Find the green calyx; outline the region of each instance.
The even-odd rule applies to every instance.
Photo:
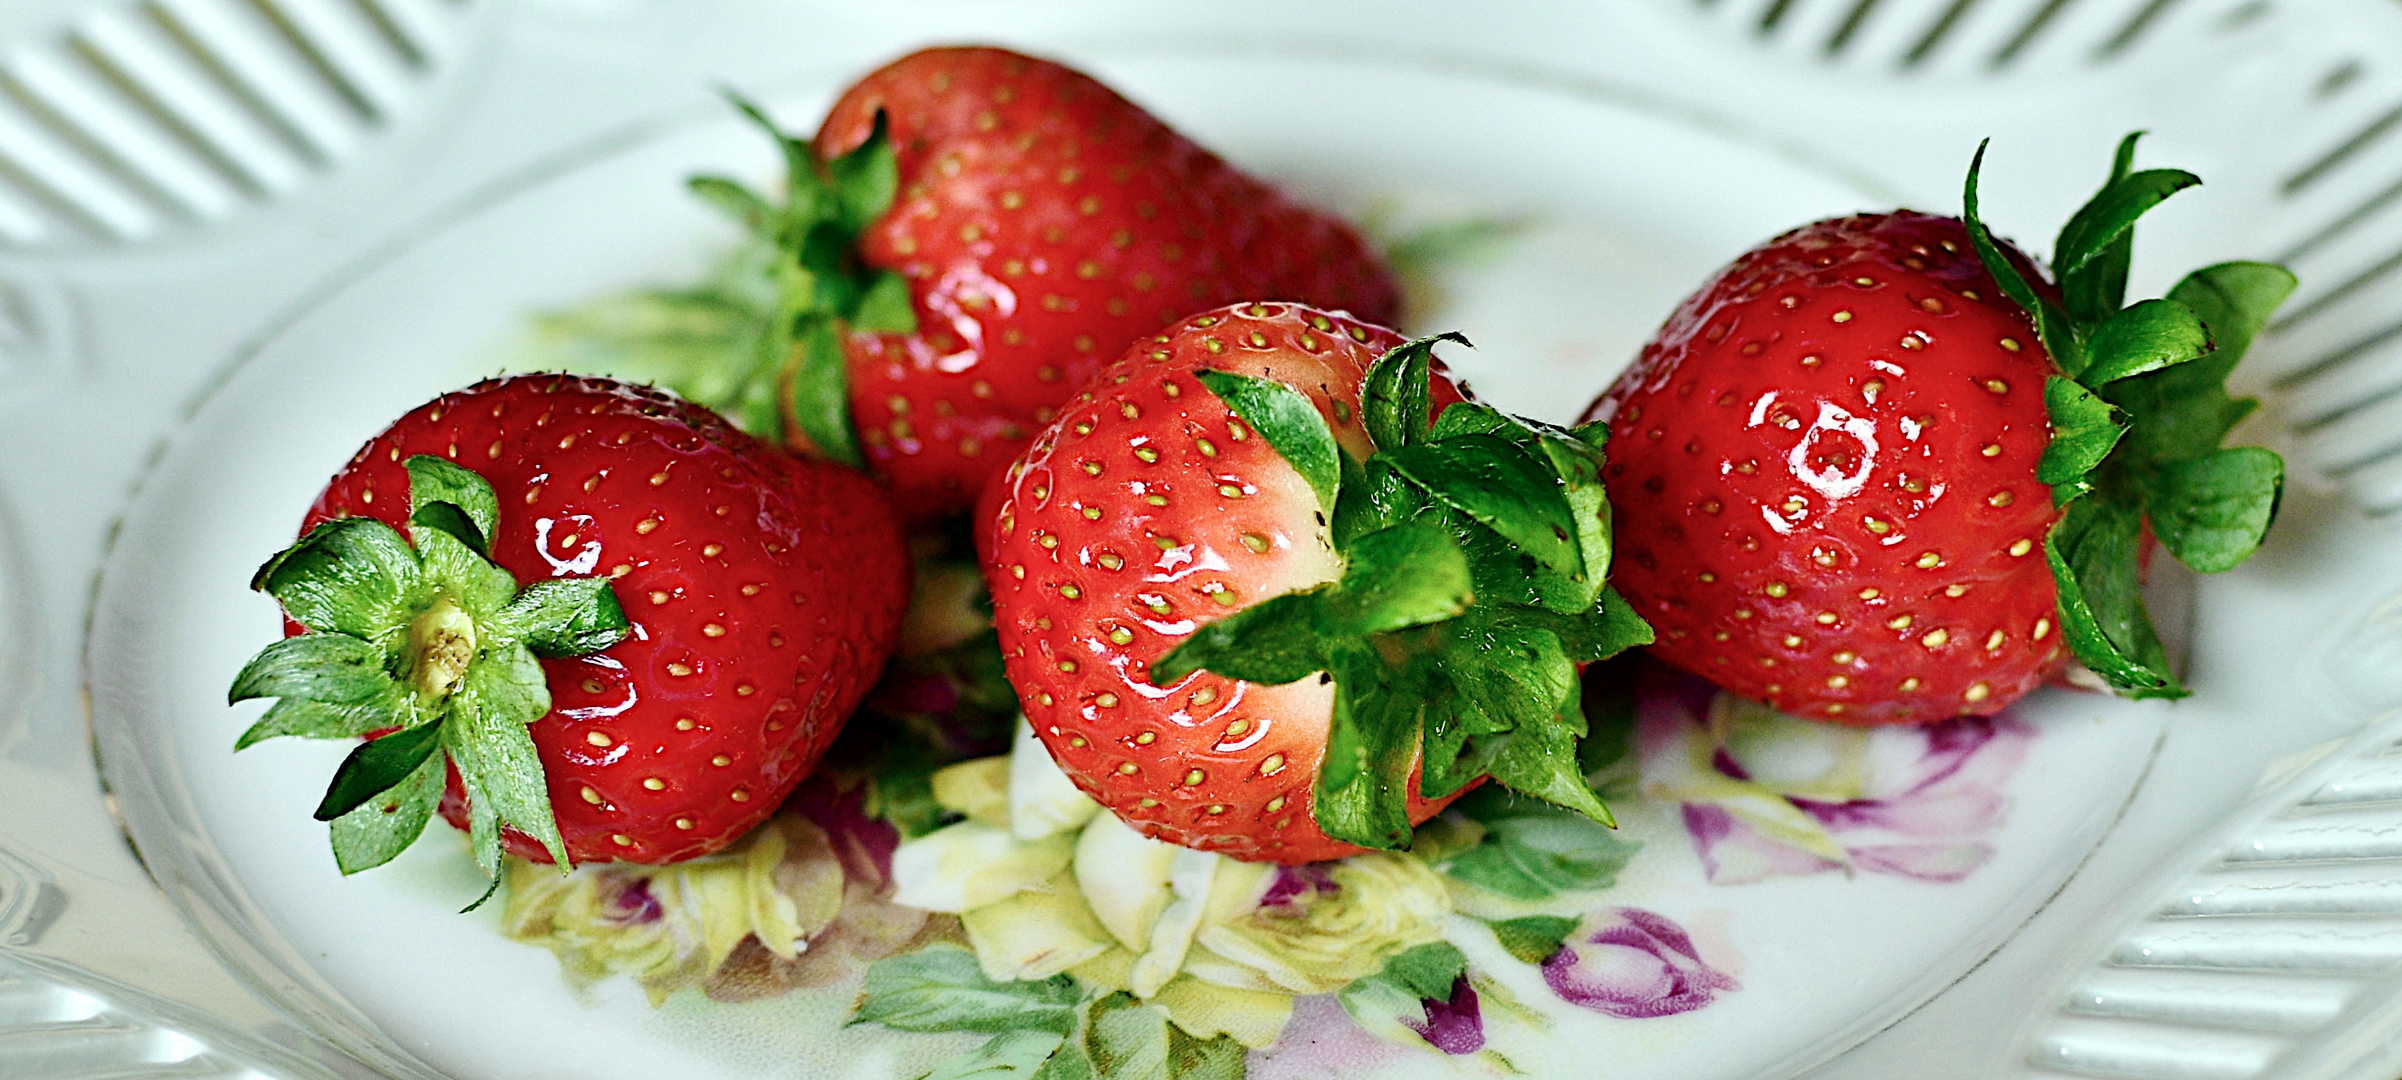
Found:
[[[755,104],[729,93],[733,105],[775,140],[786,162],[786,181],[780,200],[761,195],[727,177],[695,176],[688,183],[694,193],[738,222],[766,249],[773,299],[764,330],[753,339],[749,366],[738,378],[711,377],[705,392],[689,396],[734,415],[743,429],[766,437],[782,431],[787,411],[804,439],[823,457],[859,468],[864,462],[849,411],[848,377],[842,341],[845,330],[912,332],[918,327],[906,278],[864,265],[855,254],[860,235],[891,208],[898,188],[898,165],[881,112],[868,139],[852,151],[821,164],[810,141],[787,135]]]
[[[229,690],[229,704],[256,698],[279,699],[236,743],[237,750],[279,735],[348,740],[384,733],[356,748],[337,770],[314,816],[331,824],[332,847],[345,875],[381,865],[415,842],[437,807],[445,784],[445,761],[456,767],[471,801],[471,843],[484,872],[497,883],[503,825],[538,839],[564,869],[569,863],[528,726],[550,710],[550,698],[538,657],[579,657],[620,642],[631,630],[606,578],[557,578],[519,588],[514,578],[487,558],[499,504],[483,478],[439,457],[409,458],[411,517],[407,536],[372,518],[344,518],[322,524],[262,566],[251,586],[277,598],[288,615],[311,631],[270,644],[244,667]]]
[[[1409,771],[1423,757],[1420,791],[1430,799],[1454,793],[1480,776],[1611,824],[1612,818],[1583,776],[1576,751],[1587,730],[1579,702],[1577,666],[1653,640],[1651,630],[1606,583],[1611,551],[1609,510],[1601,481],[1603,426],[1560,429],[1471,403],[1453,404],[1430,424],[1429,364],[1437,340],[1466,341],[1455,334],[1412,341],[1377,360],[1362,386],[1363,420],[1377,451],[1362,462],[1343,451],[1316,406],[1302,391],[1279,381],[1203,371],[1201,381],[1301,473],[1316,494],[1345,571],[1337,581],[1269,599],[1205,627],[1151,667],[1151,680],[1164,686],[1199,669],[1268,685],[1324,674],[1336,684],[1328,750],[1316,780],[1314,814],[1326,834],[1364,847],[1393,850],[1409,843]]]
[[[2240,565],[2257,549],[2276,514],[2284,473],[2281,457],[2261,447],[2221,447],[2224,437],[2257,403],[2227,396],[2225,379],[2297,281],[2284,266],[2232,261],[2193,271],[2163,298],[2124,305],[2134,221],[2170,196],[2201,181],[2182,170],[2131,171],[2138,132],[2120,143],[2108,183],[2062,228],[2052,256],[2062,299],[2044,297],[2007,260],[1978,217],[1977,184],[1985,147],[1980,144],[1964,185],[1964,217],[1976,252],[2003,292],[2033,317],[2046,351],[2062,373],[2047,379],[2046,402],[2054,434],[2037,471],[2065,512],[2044,543],[2058,586],[2062,633],[2080,661],[2124,695],[2139,697],[2185,697],[2141,599],[2139,563],[2146,525],[2172,556],[2198,572],[2215,573]]]

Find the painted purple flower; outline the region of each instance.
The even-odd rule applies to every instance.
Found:
[[[1645,795],[1681,803],[1682,819],[1712,883],[1730,884],[1831,871],[1886,873],[1937,882],[1958,881],[1991,859],[1994,851],[1982,836],[1999,826],[2009,804],[2002,787],[2024,758],[2033,730],[2011,717],[1962,717],[1923,727],[1849,728],[1803,721],[1726,693],[1709,693],[1687,676],[1656,672],[1646,675],[1638,704],[1638,747]]]
[[[627,876],[622,878],[623,884],[611,896],[605,891],[612,882],[603,885],[604,895],[609,896],[603,906],[604,919],[618,926],[642,925],[657,922],[663,915],[664,908],[651,890],[649,877]]]
[[[1485,1041],[1478,996],[1466,973],[1455,977],[1449,998],[1445,1000],[1430,998],[1420,999],[1425,1018],[1415,1023],[1406,1016],[1399,1018],[1400,1022],[1437,1049],[1449,1055],[1471,1054],[1483,1048]]]
[[[861,783],[846,787],[822,773],[803,782],[786,801],[785,810],[799,813],[822,828],[841,863],[848,883],[861,886],[879,897],[891,895],[891,859],[901,840],[898,829],[889,822],[865,813],[867,786]]]
[[[1340,886],[1322,863],[1278,866],[1275,876],[1259,902],[1260,907],[1278,915],[1299,915],[1301,906],[1320,895],[1340,893]]]
[[[1631,907],[1601,910],[1586,916],[1556,954],[1542,964],[1543,977],[1554,992],[1569,1003],[1629,1020],[1672,1016],[1708,1005],[1718,993],[1740,989],[1735,979],[1703,962],[1687,934],[1676,923],[1660,915]]]

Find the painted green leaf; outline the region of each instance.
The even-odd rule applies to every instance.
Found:
[[[1472,599],[1472,584],[1466,557],[1449,533],[1432,524],[1410,523],[1361,536],[1343,552],[1347,568],[1335,588],[1318,593],[1312,616],[1318,633],[1325,638],[1356,638],[1452,618],[1467,609]]]
[[[1433,941],[1417,945],[1388,957],[1379,973],[1367,977],[1390,982],[1419,999],[1445,1000],[1449,998],[1456,980],[1466,973],[1469,961],[1457,947],[1445,941]]]
[[[1441,867],[1453,878],[1520,900],[1541,900],[1563,892],[1607,889],[1639,847],[1584,816],[1489,785],[1465,796],[1455,807],[1487,828],[1485,840]]]
[[[1098,1074],[1079,1039],[1071,1037],[1064,1041],[1058,1051],[1045,1061],[1035,1075],[1033,1080],[1099,1080]]]
[[[1388,352],[1369,369],[1362,390],[1363,416],[1371,439],[1379,450],[1393,449],[1423,441],[1432,423],[1429,378],[1433,346],[1440,340],[1472,347],[1466,338],[1456,332],[1416,339]]]
[[[2155,169],[2131,173],[2109,184],[2073,215],[2061,231],[2054,252],[2054,271],[2063,276],[2076,274],[2107,253],[2111,245],[2127,234],[2139,217],[2178,192],[2202,183],[2193,173],[2174,169]]]
[[[437,722],[399,731],[355,747],[338,768],[313,817],[320,821],[333,821],[402,783],[434,756],[440,745],[444,724]]]
[[[631,630],[607,577],[546,579],[527,586],[496,616],[495,624],[511,640],[520,642],[539,656],[553,658],[581,656],[607,649],[625,638]]]
[[[2226,448],[2166,466],[2157,473],[2147,501],[2151,522],[2161,542],[2178,560],[2200,573],[2216,573],[2231,569],[2248,559],[2261,543],[2278,507],[2284,473],[2283,461],[2276,453],[2260,447]]]
[[[1167,1064],[1167,1014],[1121,991],[1093,1002],[1083,1023],[1083,1053],[1092,1064],[1094,1078],[1170,1078],[1172,1071]]]
[[[1589,582],[1576,536],[1578,523],[1548,463],[1537,458],[1526,447],[1494,434],[1464,434],[1380,453],[1394,469],[1433,497],[1499,534],[1553,576],[1582,587]]]
[[[490,807],[500,821],[541,843],[562,869],[570,864],[551,806],[543,767],[527,727],[550,710],[550,697],[542,668],[529,651],[519,648],[484,651],[454,694],[442,744],[463,778],[469,781],[481,803]]]
[[[443,458],[430,455],[415,455],[403,462],[410,478],[410,498],[413,521],[434,506],[446,504],[465,519],[471,530],[462,536],[455,525],[443,526],[480,555],[489,555],[489,539],[498,528],[498,499],[491,486],[479,475]]]
[[[2207,330],[2192,310],[2173,300],[2145,300],[2118,312],[2093,329],[2087,343],[2087,367],[2078,374],[2078,380],[2088,386],[2100,386],[2121,379],[2192,361],[2209,353],[2213,347]]]
[[[1396,1018],[1412,1023],[1424,1019],[1426,1000],[1445,1001],[1451,998],[1456,982],[1467,974],[1468,963],[1464,953],[1446,941],[1435,941],[1414,946],[1387,958],[1380,971],[1355,980],[1337,992],[1337,1000],[1354,1020],[1371,1030],[1392,1029]]]
[[[1324,670],[1327,644],[1317,629],[1314,614],[1325,588],[1281,595],[1248,607],[1198,629],[1176,648],[1152,664],[1148,675],[1155,685],[1169,685],[1198,670],[1208,670],[1230,677],[1267,685],[1290,683]]]
[[[378,698],[395,684],[385,667],[385,649],[349,634],[324,632],[286,638],[271,644],[245,665],[229,689],[228,703],[266,697],[287,698],[338,705],[356,704]]]
[[[293,619],[312,630],[335,631],[370,640],[397,627],[411,615],[406,603],[416,587],[419,570],[417,555],[399,533],[373,518],[353,517],[323,523],[264,565],[253,580],[252,587],[274,596]]]
[[[1194,1039],[1175,1026],[1163,1009],[1142,1003],[1123,991],[1101,997],[1089,1005],[1079,1044],[1096,1080],[1242,1080],[1245,1074],[1245,1050],[1230,1038]]]
[[[949,1059],[924,1076],[921,1080],[1033,1080],[1065,1041],[1064,1033],[1033,1030],[1017,1030],[995,1035],[976,1051]]]
[[[1072,977],[1061,975],[1047,980],[998,983],[987,978],[973,953],[957,945],[939,944],[877,961],[868,967],[859,1006],[850,1023],[874,1022],[902,1031],[925,1032],[967,1031],[995,1034],[1016,1031],[1070,1033],[1077,1025],[1077,1006],[1084,994]]]
[[[1364,1029],[1384,1032],[1396,1039],[1407,1029],[1395,1021],[1422,1022],[1425,1015],[1423,1000],[1394,982],[1371,975],[1355,980],[1337,992],[1336,999],[1355,1024]]]
[[[2045,550],[2058,584],[2063,635],[2080,661],[2118,690],[2135,697],[2181,697],[2187,694],[2169,670],[2166,654],[2141,602],[2137,553],[2140,542],[2140,517],[2134,510],[2115,500],[2081,499],[2068,504],[2067,512],[2046,539]]]
[[[2055,432],[2038,462],[2037,479],[2053,486],[2070,483],[2084,477],[2103,461],[2127,430],[2121,412],[2075,381],[2053,375],[2045,381],[2046,408]]]
[[[1317,779],[1314,806],[1320,828],[1330,836],[1369,848],[1390,850],[1406,844],[1412,827],[1407,815],[1408,777],[1419,749],[1421,693],[1388,664],[1374,648],[1363,643],[1338,643],[1331,651],[1329,667],[1337,688],[1329,729],[1328,746]]]
[[[444,757],[429,753],[417,768],[397,783],[332,820],[329,839],[340,871],[346,875],[380,866],[395,857],[419,838],[437,807],[443,791],[445,772]]]
[[[1335,514],[1341,474],[1340,451],[1326,420],[1308,395],[1282,382],[1204,369],[1197,378],[1237,416],[1265,438],[1314,490],[1320,509],[1331,517]]]
[[[1532,965],[1540,965],[1557,953],[1579,921],[1568,917],[1539,915],[1490,923],[1490,927],[1503,948],[1520,961]]]

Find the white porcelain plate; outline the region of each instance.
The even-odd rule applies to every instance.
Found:
[[[351,1052],[393,1074],[466,1078],[633,1080],[696,1076],[913,1076],[975,1040],[840,1026],[856,995],[847,986],[736,1006],[682,994],[657,1010],[623,980],[577,994],[548,952],[500,937],[494,913],[456,914],[480,889],[463,847],[441,826],[396,865],[344,880],[309,812],[344,747],[285,742],[231,752],[256,707],[227,708],[224,689],[245,659],[279,632],[273,603],[244,588],[255,565],[284,544],[326,477],[368,436],[415,404],[489,372],[491,346],[529,313],[625,286],[687,279],[727,233],[681,190],[690,171],[771,172],[769,148],[730,118],[700,119],[544,178],[423,238],[277,332],[206,401],[144,484],[105,572],[91,643],[95,720],[111,784],[150,870],[247,978]],[[1554,421],[1573,418],[1681,296],[1736,252],[1800,222],[1893,202],[1756,141],[1608,95],[1408,64],[1261,54],[1199,58],[1140,53],[1079,59],[1227,157],[1348,210],[1393,200],[1416,211],[1524,217],[1535,224],[1491,260],[1451,269],[1440,323],[1478,341],[1454,361],[1489,400]],[[2165,707],[2046,690],[2014,713],[2031,731],[2021,763],[1990,776],[1995,812],[1970,839],[1991,857],[1949,883],[1868,868],[1713,885],[1695,842],[1689,803],[1641,798],[1621,804],[1629,836],[1646,846],[1597,904],[1655,911],[1688,930],[1703,961],[1738,984],[1698,1010],[1642,1021],[1558,1006],[1548,1030],[1489,1019],[1493,1045],[1534,1075],[1698,1079],[1789,1075],[1895,1022],[2000,946],[2079,866],[2132,796],[2161,731]],[[832,82],[775,100],[791,126],[810,127]],[[1531,968],[1494,965],[1493,978],[1529,1003],[1548,993]],[[1392,1059],[1379,1070],[1440,1075],[1449,1064],[1432,1051]]]

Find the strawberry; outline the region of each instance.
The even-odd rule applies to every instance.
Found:
[[[1604,583],[1611,548],[1594,437],[1512,419],[1462,397],[1431,359],[1434,338],[1414,342],[1346,317],[1286,304],[1242,304],[1190,317],[1129,350],[1078,396],[996,483],[979,536],[1008,674],[1031,723],[1067,776],[1144,834],[1245,859],[1303,862],[1407,844],[1409,830],[1484,776],[1608,820],[1579,768],[1575,666],[1650,636]]]
[[[863,78],[838,99],[813,142],[786,137],[750,105],[742,108],[779,140],[790,181],[779,206],[721,178],[696,178],[693,186],[778,248],[781,305],[737,396],[763,428],[772,407],[790,444],[845,463],[872,466],[913,521],[970,509],[980,489],[1117,349],[1186,312],[1254,295],[1304,301],[1391,323],[1399,306],[1398,287],[1376,255],[1346,223],[1295,203],[1196,145],[1099,82],[1062,65],[994,48],[942,48],[910,54]]]
[[[2222,382],[2294,281],[2281,267],[2233,262],[2197,271],[2163,298],[2122,308],[2135,217],[2198,179],[2177,170],[2130,171],[2136,136],[2127,137],[2106,187],[2069,221],[2055,249],[2058,287],[1976,221],[1976,185],[1983,149],[1968,173],[1965,220],[1900,211],[1824,221],[1790,232],[1739,258],[1683,304],[1585,418],[1609,424],[1614,438],[1607,478],[1626,558],[1617,584],[1660,633],[1656,656],[1791,713],[1865,725],[1994,713],[2036,686],[2059,664],[2062,647],[2120,691],[2139,697],[2183,695],[2137,594],[2146,528],[2179,560],[2206,573],[2234,567],[2256,548],[2276,509],[2283,463],[2269,450],[2218,446],[2253,403],[2228,399]]]
[[[766,818],[817,761],[891,650],[908,590],[906,553],[882,496],[866,478],[837,466],[798,460],[735,430],[714,414],[661,392],[600,379],[521,375],[484,382],[419,407],[368,442],[331,481],[307,516],[300,541],[264,566],[254,584],[284,605],[289,637],[259,654],[236,679],[230,698],[281,697],[236,748],[273,736],[372,737],[344,762],[319,809],[345,874],[382,864],[414,841],[435,809],[470,833],[480,865],[494,875],[501,850],[534,860],[672,862],[717,851]]]

